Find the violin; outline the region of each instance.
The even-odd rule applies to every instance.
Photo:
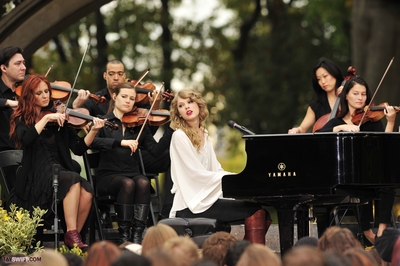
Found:
[[[141,83],[137,84],[137,82],[136,80],[127,79],[127,82],[131,82],[132,84],[137,85],[135,89],[137,94],[136,93],[135,103],[139,104],[140,105],[146,104],[149,100],[148,93],[152,94],[155,90],[156,88],[154,84],[149,82]],[[167,101],[168,102],[169,102],[174,98],[174,94],[171,92],[164,91],[162,94],[162,99]]]
[[[324,115],[319,118],[314,125],[312,132],[314,133],[318,130],[322,128],[327,122],[335,117],[339,113],[338,108],[340,103],[340,99],[338,95],[337,97],[334,106],[331,112]],[[356,70],[353,66],[349,66],[347,70],[348,75],[344,78],[341,84],[342,87],[344,87],[345,83],[351,78],[356,76]]]
[[[53,100],[57,100],[64,101],[68,99],[70,93],[73,92],[78,93],[78,90],[74,89],[72,89],[71,84],[65,81],[56,81],[52,83],[50,83],[52,90],[52,98]],[[90,98],[97,102],[101,103],[105,103],[106,99],[103,95],[100,97],[94,94],[89,94],[89,98]],[[17,96],[21,96],[22,85],[18,85],[20,86],[17,86],[15,92]]]
[[[369,121],[374,122],[378,121],[384,117],[385,115],[385,111],[384,113],[386,101],[385,102],[375,106],[374,105],[366,106],[362,109],[356,110],[352,117],[352,123],[356,125],[360,125],[361,119],[363,119],[361,124],[365,124],[364,123]],[[400,107],[398,106],[393,106],[396,112],[400,112]],[[366,112],[365,114],[365,110],[367,110]]]
[[[149,113],[149,110],[144,108],[139,108],[135,106],[134,106],[133,110],[129,112],[124,114],[122,118],[122,122],[125,126],[130,127],[138,126],[144,124],[146,118]],[[152,126],[160,126],[164,124],[169,121],[170,113],[168,110],[162,109],[158,109],[160,110],[154,110],[150,111],[150,114],[148,118],[148,124]]]
[[[46,108],[43,108],[40,114],[37,119],[38,122],[41,119],[46,115],[52,113],[66,113],[66,119],[69,125],[75,128],[79,129],[86,125],[89,121],[93,121],[94,117],[89,115],[89,111],[85,108],[80,108],[70,109],[65,107],[67,106],[59,100],[53,102],[53,105]],[[118,125],[110,122],[104,119],[105,126],[110,128],[114,130],[118,130]]]

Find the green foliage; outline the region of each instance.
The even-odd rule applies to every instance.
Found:
[[[78,256],[84,259],[87,255],[87,252],[83,252],[77,245],[78,244],[74,244],[74,247],[71,249],[70,249],[64,245],[62,246],[57,250],[56,251],[60,252],[62,254],[73,254]]]
[[[34,208],[31,216],[28,210],[21,208],[17,208],[15,204],[10,205],[10,212],[8,212],[1,207],[0,208],[0,256],[4,256],[8,254],[23,254],[28,255],[33,252],[39,251],[43,249],[39,240],[34,247],[33,245],[37,227],[44,225],[40,223],[44,220],[41,218],[48,210],[42,210],[38,207]]]

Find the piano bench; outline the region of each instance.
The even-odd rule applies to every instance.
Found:
[[[183,218],[178,217],[174,218],[168,218],[160,220],[159,223],[171,226],[180,236],[188,236],[201,248],[205,240],[211,235],[216,232],[220,231],[224,231],[230,233],[231,229],[231,225],[228,223],[217,219],[207,218]]]

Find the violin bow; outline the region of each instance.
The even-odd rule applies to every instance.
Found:
[[[140,130],[136,139],[138,141],[148,120],[152,110],[154,106],[156,101],[153,101],[151,106],[148,112],[144,121],[141,129]],[[155,99],[157,99],[159,95],[161,90],[162,90],[164,86],[164,82],[163,81],[159,90],[156,90],[156,94]],[[131,155],[132,157],[132,152]]]
[[[45,75],[46,78],[51,70],[52,70],[53,66],[52,64],[47,71]]]
[[[361,126],[366,114],[378,91],[386,75],[392,64],[394,60],[394,56],[389,63],[389,64],[386,69],[386,70],[383,75],[377,87],[377,88],[374,93],[368,105],[366,110],[365,110],[363,115],[358,125],[359,128]]]
[[[135,84],[134,85],[134,89],[136,89],[136,88],[147,74],[149,73],[150,69],[147,69],[139,78]]]
[[[72,92],[75,87],[81,68],[83,64],[84,59],[90,46],[90,43],[88,43],[84,53],[81,60],[77,73],[75,77],[74,82],[71,89],[71,93],[70,93],[66,103],[64,113],[66,113],[66,109],[68,109],[68,105],[70,101],[72,94]],[[59,129],[57,130],[60,130],[60,126]]]

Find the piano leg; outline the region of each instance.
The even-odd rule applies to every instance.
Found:
[[[277,211],[279,230],[280,247],[281,251],[281,256],[283,256],[285,252],[289,250],[293,247],[294,229],[294,216],[295,212],[291,209],[287,208],[280,208],[275,210],[277,210]]]

